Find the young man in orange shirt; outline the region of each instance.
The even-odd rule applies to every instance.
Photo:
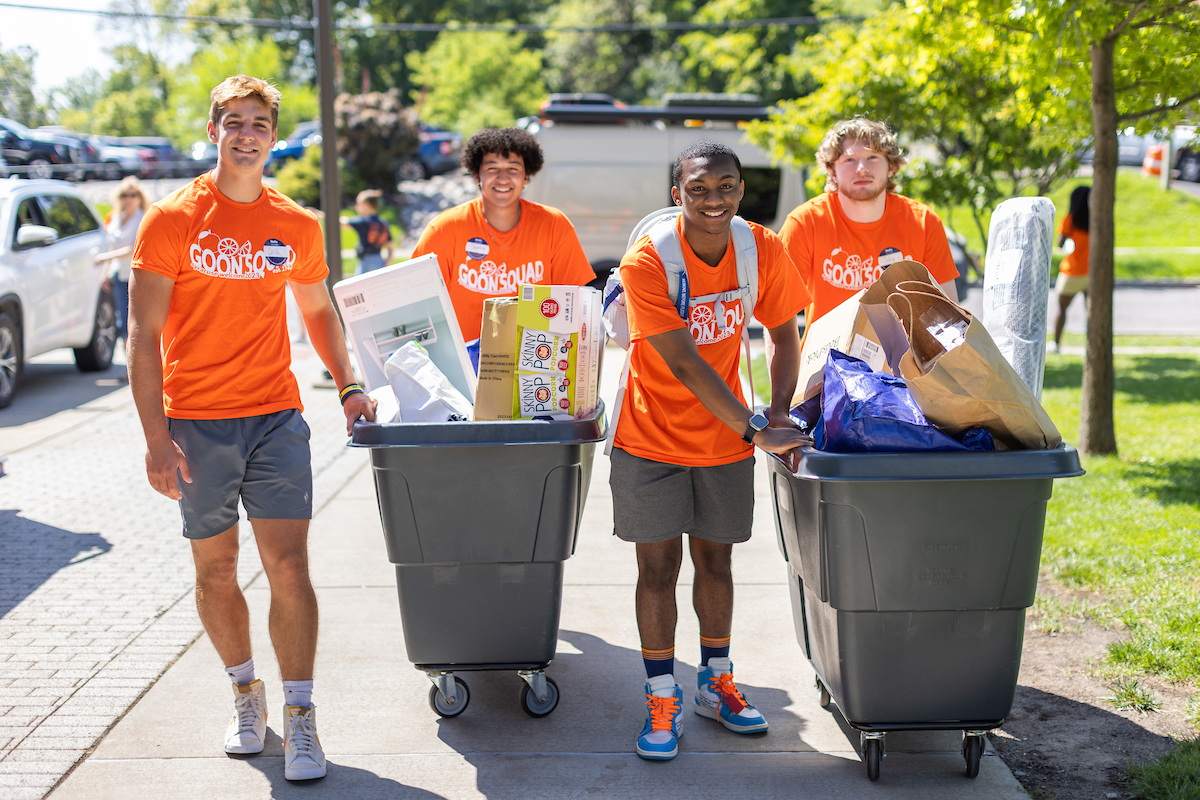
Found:
[[[758,293],[753,313],[767,328],[775,349],[769,369],[773,394],[768,417],[748,408],[742,395],[739,374],[741,330],[748,321],[741,302],[698,301],[706,295],[738,289],[735,249],[731,241],[731,223],[744,193],[740,161],[732,150],[716,142],[699,142],[687,148],[674,163],[672,197],[683,210],[675,223],[693,299],[685,320],[669,295],[664,267],[649,237],[641,237],[620,264],[631,335],[631,368],[612,453],[611,477],[616,536],[636,544],[639,573],[635,604],[646,672],[647,720],[637,740],[637,752],[642,758],[664,760],[676,756],[684,696],[674,677],[675,589],[682,558],[684,532],[695,571],[693,602],[700,624],[701,656],[692,710],[738,733],[765,732],[768,723],[735,687],[729,653],[733,606],[732,545],[750,538],[753,508],[754,446],[779,454],[810,442],[787,416],[799,368],[799,335],[794,319],[809,298],[779,238],[751,222],[758,258]]]
[[[958,274],[941,220],[928,206],[895,193],[894,177],[906,160],[894,134],[886,124],[860,116],[837,123],[825,136],[817,152],[816,161],[827,176],[825,192],[791,211],[779,233],[812,298],[806,312],[806,322],[811,323],[863,288],[869,287],[889,264],[902,260],[914,260],[926,266],[944,292],[953,300],[958,300],[954,280]]]
[[[307,565],[307,534],[312,511],[312,481],[309,436],[294,375],[286,320],[285,285],[290,285],[314,347],[339,386],[348,429],[360,416],[373,421],[375,404],[354,382],[342,329],[327,290],[322,233],[314,216],[261,182],[263,166],[276,138],[280,92],[263,80],[242,75],[228,78],[212,90],[208,137],[219,148],[216,168],[153,206],[141,225],[132,261],[131,316],[128,362],[132,389],[147,442],[146,467],[151,486],[181,504],[184,536],[190,540],[197,572],[196,599],[200,617],[233,683],[235,710],[225,738],[226,753],[261,753],[265,742],[267,712],[262,681],[255,679],[246,603],[237,581],[239,497],[246,508],[271,590],[270,632],[284,684],[284,775],[287,780],[316,779],[327,774],[311,699],[317,635],[317,604]]]
[[[464,339],[469,343],[480,337],[484,299],[491,297],[516,295],[519,284],[585,285],[596,278],[571,223],[559,210],[521,199],[520,194],[543,165],[543,152],[533,135],[521,128],[487,129],[474,134],[464,147],[461,163],[480,187],[481,197],[442,212],[424,229],[412,257],[436,253]]]

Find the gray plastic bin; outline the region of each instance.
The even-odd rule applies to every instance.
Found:
[[[805,448],[795,474],[779,458],[771,458],[771,484],[780,546],[789,565],[791,594],[797,638],[816,671],[823,706],[832,698],[849,724],[863,733],[864,755],[872,781],[877,778],[884,733],[889,730],[962,729],[969,777],[977,773],[983,733],[999,725],[1011,710],[1020,663],[1025,612],[1035,597],[1046,508],[1054,479],[1084,475],[1075,448],[1062,444],[1056,450],[979,453],[827,453]]]
[[[556,651],[564,563],[573,553],[591,477],[595,447],[605,436],[604,406],[583,420],[393,424],[357,423],[350,446],[369,447],[389,561],[396,565],[397,585],[406,646],[410,660],[434,680],[430,695],[431,707],[444,717],[461,714],[469,697],[465,683],[453,672],[492,669],[516,669],[527,684],[522,687],[523,708],[533,716],[546,716],[558,702],[557,687],[543,673]]]

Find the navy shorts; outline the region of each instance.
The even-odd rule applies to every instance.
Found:
[[[211,420],[167,419],[172,438],[186,457],[192,478],[190,485],[179,476],[184,537],[191,539],[206,539],[230,529],[240,520],[237,508],[239,497],[250,519],[312,519],[312,474],[309,442],[310,430],[299,410],[291,409],[270,414],[243,418]]]
[[[718,543],[732,544],[747,541],[751,535],[754,500],[753,474],[755,461],[753,457],[729,464],[705,467],[691,467],[658,462],[632,455],[619,448],[613,448],[611,455],[610,485],[613,497],[615,534],[622,540],[637,543],[666,542],[686,532],[691,536]]]

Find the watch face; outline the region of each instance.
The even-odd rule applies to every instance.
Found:
[[[770,420],[764,415],[760,413],[753,415],[749,421],[749,424],[757,430],[761,430],[768,426]]]

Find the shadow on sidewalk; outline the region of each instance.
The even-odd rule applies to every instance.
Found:
[[[56,360],[51,363],[42,361],[25,364],[19,385],[12,404],[0,413],[0,428],[10,428],[41,420],[63,411],[81,406],[117,391],[128,384],[125,364],[114,364],[103,372],[82,373],[70,362]]]
[[[380,776],[368,770],[342,765],[332,761],[327,762],[328,771],[325,778],[306,781],[289,781],[284,776],[282,757],[271,758],[230,756],[231,759],[240,760],[260,771],[271,784],[271,798],[298,798],[302,797],[321,798],[335,797],[342,800],[448,800],[442,796]],[[279,752],[283,750],[282,740],[273,729],[267,729],[266,752]]]
[[[0,617],[4,616],[61,569],[109,552],[113,546],[99,533],[75,533],[24,518],[15,509],[0,509],[0,553],[4,554],[0,562]]]

